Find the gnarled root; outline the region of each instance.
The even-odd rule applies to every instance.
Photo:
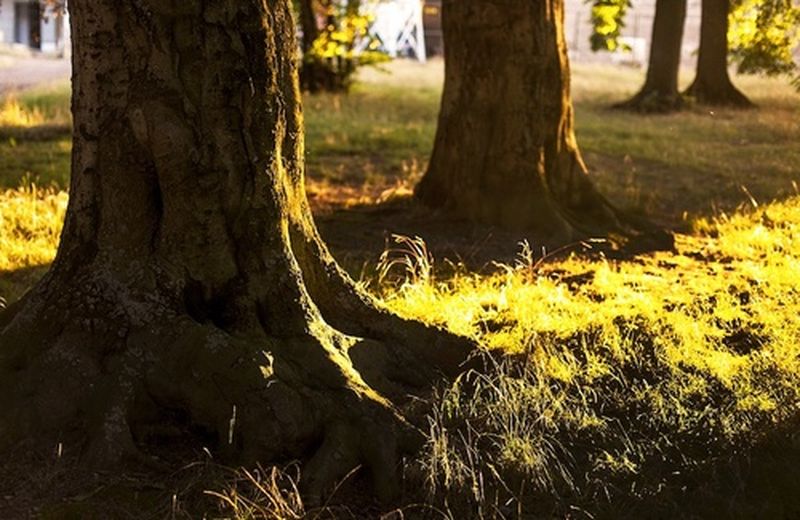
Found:
[[[227,459],[247,463],[309,456],[302,483],[309,502],[319,501],[336,482],[359,465],[370,471],[377,496],[388,501],[398,492],[397,466],[400,454],[417,448],[422,436],[384,395],[398,398],[431,385],[439,371],[427,367],[424,348],[436,349],[435,332],[420,325],[408,337],[422,338],[417,352],[409,353],[384,341],[346,336],[319,319],[301,333],[277,337],[256,330],[249,334],[231,334],[218,327],[157,306],[145,314],[158,320],[136,328],[108,317],[105,324],[94,320],[86,331],[79,326],[90,322],[71,315],[55,329],[61,332],[50,339],[36,336],[36,345],[26,341],[24,333],[42,306],[34,304],[19,312],[0,335],[0,350],[4,355],[0,421],[0,448],[28,436],[75,428],[85,436],[84,459],[93,466],[110,467],[130,459],[139,463],[155,463],[139,451],[136,441],[150,424],[165,420],[163,415],[177,411],[215,438],[218,452]],[[394,320],[385,312],[373,307],[368,311],[387,321],[378,324],[383,337],[404,337],[387,332]],[[111,330],[118,326],[126,334],[113,337],[95,334],[97,330]],[[446,359],[450,371],[459,366],[455,359]],[[373,332],[367,325],[360,331]],[[102,315],[115,316],[103,309]]]

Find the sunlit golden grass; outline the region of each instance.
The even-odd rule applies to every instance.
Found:
[[[0,107],[0,126],[8,126],[29,127],[43,124],[47,118],[41,110],[35,108],[29,109],[20,104],[14,96],[8,96]]]
[[[30,185],[16,190],[8,190],[0,194],[0,269],[8,270],[46,264],[52,261],[67,205],[67,192],[58,192],[52,189],[44,189]]]
[[[306,510],[298,488],[299,471],[296,465],[290,468],[280,469],[276,467],[265,469],[260,467],[255,471],[241,470],[231,472],[232,482],[228,482],[223,491],[206,491],[207,495],[218,500],[221,512],[225,517],[240,520],[298,520],[306,517]]]
[[[508,365],[491,376],[472,374],[437,399],[427,449],[419,462],[432,493],[467,500],[472,508],[497,500],[521,504],[536,498],[549,504],[553,497],[584,504],[621,494],[618,486],[637,482],[636,499],[651,500],[671,481],[662,475],[694,473],[758,441],[800,411],[800,197],[751,212],[700,224],[697,236],[679,236],[677,253],[660,253],[623,262],[572,256],[562,261],[539,263],[528,247],[515,266],[503,266],[491,277],[462,272],[445,280],[436,280],[423,247],[413,240],[408,262],[400,265],[406,281],[378,288],[385,303],[398,314],[446,326],[489,347],[523,355],[522,368]],[[525,490],[512,488],[521,474],[529,485]]]
[[[0,105],[0,127],[15,127],[28,128],[46,124],[52,125],[57,124],[67,124],[70,119],[68,107],[44,107],[34,103],[22,103],[15,94],[5,96]]]
[[[13,190],[0,191],[0,298],[8,300],[18,298],[32,281],[30,276],[24,276],[29,270],[49,264],[53,260],[67,204],[67,192],[39,188],[32,184]]]

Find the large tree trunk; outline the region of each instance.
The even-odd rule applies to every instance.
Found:
[[[728,69],[728,36],[730,4],[729,0],[703,0],[702,5],[701,33],[696,76],[694,81],[685,94],[702,104],[747,108],[753,106],[749,99],[732,84]]]
[[[639,92],[631,99],[614,107],[645,112],[668,112],[680,109],[683,103],[678,83],[683,36],[687,7],[687,0],[657,0],[655,10],[648,67],[645,83]]]
[[[136,440],[148,424],[164,422],[177,410],[217,438],[220,450],[248,461],[312,454],[305,475],[305,487],[313,497],[360,462],[371,469],[379,494],[392,494],[397,452],[414,433],[389,399],[427,384],[441,371],[454,375],[470,349],[467,341],[396,317],[377,307],[336,265],[317,235],[304,193],[302,120],[296,70],[293,26],[287,1],[167,2],[160,0],[72,0],[74,145],[69,207],[57,257],[49,273],[27,296],[0,315],[0,450],[27,436],[73,430],[86,438],[86,457],[94,464],[111,465],[136,452]]]
[[[671,244],[671,238],[650,228],[643,233],[639,223],[634,223],[611,205],[597,192],[588,176],[576,142],[570,93],[570,74],[563,25],[563,0],[505,0],[490,2],[446,0],[442,8],[445,45],[445,82],[434,148],[428,171],[417,187],[416,195],[427,206],[444,209],[469,219],[532,233],[537,243],[562,244],[592,236],[655,238],[662,246]]]

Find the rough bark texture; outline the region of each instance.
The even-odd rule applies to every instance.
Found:
[[[657,0],[655,10],[648,67],[645,83],[639,92],[631,99],[614,107],[645,112],[668,112],[680,109],[683,103],[678,84],[682,43],[687,7],[687,0]]]
[[[703,0],[702,5],[701,33],[696,74],[696,78],[685,94],[702,104],[746,108],[754,106],[749,99],[732,84],[728,69],[728,37],[730,0]]]
[[[454,374],[471,349],[466,341],[396,317],[377,307],[337,266],[318,237],[304,194],[302,126],[291,15],[286,1],[72,0],[74,145],[69,207],[58,255],[49,273],[27,296],[0,316],[0,451],[21,438],[56,431],[81,431],[87,438],[85,456],[92,463],[108,467],[137,454],[136,443],[143,431],[177,412],[216,438],[221,452],[248,461],[310,455],[304,483],[309,496],[318,497],[329,484],[360,463],[371,469],[378,494],[389,497],[395,488],[396,456],[417,437],[389,399],[426,385],[441,372]]]
[[[538,243],[567,243],[590,236],[616,236],[619,242],[634,236],[664,246],[671,245],[671,238],[641,223],[635,223],[616,209],[597,192],[589,178],[576,142],[570,93],[570,74],[563,25],[563,0],[532,1],[526,0],[501,0],[489,2],[446,0],[442,8],[445,45],[445,83],[434,148],[428,171],[417,187],[416,195],[427,206],[444,209],[472,220],[530,232]]]

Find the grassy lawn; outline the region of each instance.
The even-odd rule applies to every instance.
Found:
[[[785,81],[748,77],[736,78],[737,83],[761,108],[748,112],[695,107],[678,114],[645,116],[610,110],[608,106],[633,94],[642,80],[642,70],[592,65],[575,65],[573,87],[579,142],[600,188],[621,206],[647,213],[672,227],[695,217],[731,211],[752,197],[760,203],[796,194],[800,176],[800,97]],[[310,196],[321,208],[374,201],[387,190],[412,187],[424,171],[434,137],[443,72],[441,61],[422,66],[415,63],[394,63],[385,71],[367,70],[351,95],[323,95],[306,97],[307,163]],[[0,111],[0,186],[15,188],[25,178],[42,186],[66,187],[69,168],[69,140],[67,134],[45,140],[20,138],[7,130],[9,126],[24,127],[44,122],[62,124],[68,121],[69,94],[68,85],[55,85],[6,100]],[[683,79],[692,77],[687,70]]]
[[[685,233],[677,236],[677,251],[620,260],[574,256],[544,261],[535,244],[520,246],[519,258],[480,275],[456,263],[445,278],[436,269],[423,241],[403,238],[376,269],[385,276],[363,280],[388,307],[402,315],[443,325],[514,356],[490,374],[467,374],[432,400],[426,447],[404,467],[410,487],[404,503],[430,502],[448,518],[512,518],[522,514],[576,518],[673,517],[694,514],[701,517],[790,518],[800,514],[800,442],[796,433],[800,407],[800,97],[780,81],[745,77],[736,80],[761,108],[746,112],[693,108],[671,116],[641,116],[609,110],[608,105],[635,92],[642,71],[578,65],[574,81],[579,141],[600,187],[619,204],[648,213]],[[435,130],[442,69],[436,62],[423,67],[412,63],[391,64],[392,74],[368,70],[349,96],[320,95],[305,99],[309,197],[319,215],[381,201],[390,193],[405,195],[423,172]],[[53,257],[66,204],[70,145],[66,136],[44,137],[18,130],[51,122],[66,124],[67,86],[22,95],[0,104],[8,136],[0,139],[0,297],[13,302],[42,274]],[[223,492],[219,507],[238,518],[280,506],[284,518],[307,514],[285,474],[265,481],[251,475]],[[173,490],[179,502],[191,499]]]

